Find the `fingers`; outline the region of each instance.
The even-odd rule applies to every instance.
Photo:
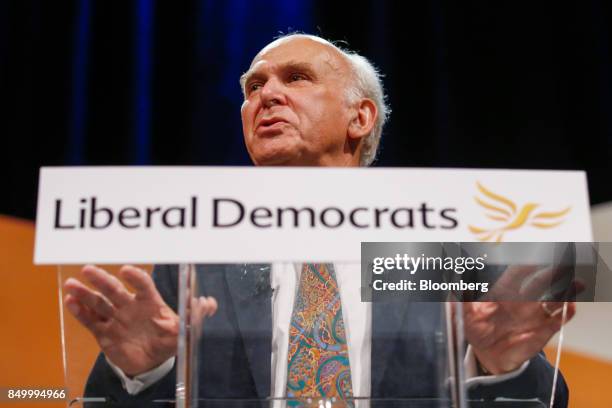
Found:
[[[553,321],[554,324],[560,328],[564,324],[568,322],[575,314],[576,310],[576,306],[575,302],[569,302],[565,303],[561,302],[542,302],[542,308],[549,319]],[[565,306],[567,309],[564,317],[564,310]]]
[[[490,314],[487,309],[492,309],[493,303],[470,303],[466,309],[470,312],[465,321],[466,337],[473,346],[478,358],[483,355],[495,363],[492,367],[501,368],[500,372],[516,367],[534,355],[545,346],[556,333],[576,314],[576,302],[521,302],[509,303]],[[517,320],[512,317],[512,312],[514,308],[522,309]],[[490,367],[486,365],[489,370],[493,372]],[[546,311],[542,305],[547,306]]]
[[[526,282],[521,291],[523,295],[526,299],[530,299],[534,300],[544,293],[550,290],[553,283],[553,279],[555,275],[555,268],[550,267],[546,267],[539,270],[535,271],[532,277]]]
[[[218,308],[218,304],[215,298],[210,296],[206,297],[203,296],[198,299],[199,301],[199,306],[201,310],[201,315],[204,317],[209,317],[213,316],[216,312]]]
[[[113,317],[114,313],[114,308],[102,295],[92,290],[76,279],[70,278],[64,283],[64,288],[73,300],[67,303],[67,306],[71,312],[79,312],[78,315],[82,314],[84,311],[83,305],[90,309],[103,320],[107,320]]]
[[[535,274],[533,278],[528,281],[523,290],[524,294],[527,298],[536,298],[543,295],[551,299],[562,300],[571,299],[575,294],[574,290],[576,289],[573,270],[567,268],[555,267],[548,267],[540,270]]]
[[[466,328],[472,339],[486,337],[488,341],[494,343],[519,333],[537,333],[546,340],[560,329],[562,325],[575,315],[575,304],[569,302],[565,321],[563,317],[563,302],[473,302],[464,304],[464,316]]]
[[[563,312],[563,303],[561,302],[542,302],[541,301],[540,306],[545,318],[552,318]]]
[[[87,265],[82,268],[82,273],[89,282],[97,289],[114,305],[119,308],[132,301],[133,295],[129,293],[121,281],[101,268],[91,265]]]
[[[191,321],[191,325],[195,330],[195,335],[199,338],[202,332],[203,327],[205,318],[212,316],[216,313],[218,307],[217,302],[213,297],[208,297],[202,296],[198,298],[193,298],[191,304],[192,308]]]
[[[534,324],[531,330],[533,331],[535,338],[538,338],[542,345],[542,347],[562,328],[562,326],[572,319],[575,314],[576,308],[576,304],[573,302],[562,303],[564,302],[543,302],[540,303],[542,311],[541,316],[539,319],[539,324]],[[566,311],[564,314],[564,309],[566,306]]]
[[[567,302],[567,307],[566,320],[562,323],[564,324],[566,323],[574,317],[576,313],[576,302]]]
[[[119,272],[120,276],[130,285],[134,288],[137,298],[144,300],[161,300],[161,297],[150,275],[144,270],[131,265],[124,265]]]
[[[538,267],[533,265],[511,265],[505,270],[495,284],[493,288],[498,287],[502,289],[502,291],[509,290],[517,292],[518,296],[518,291],[523,283],[527,278],[531,276],[537,271]]]
[[[64,297],[64,304],[69,311],[80,323],[94,334],[97,338],[101,331],[101,324],[105,323],[101,317],[82,304],[72,295],[69,294]]]
[[[551,266],[540,268],[536,265],[511,265],[504,272],[491,289],[489,297],[493,300],[513,300],[511,301],[523,300],[528,301],[545,300],[567,301],[575,298],[576,293],[580,293],[584,289],[584,285],[576,284],[574,279],[573,270],[566,268],[555,267]]]
[[[192,299],[192,323],[199,324],[204,318],[213,316],[216,313],[218,306],[216,299],[212,297],[201,296],[201,297]]]

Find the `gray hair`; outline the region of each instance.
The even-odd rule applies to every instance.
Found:
[[[373,163],[376,158],[383,128],[391,112],[389,107],[386,102],[387,98],[385,94],[382,79],[383,76],[371,62],[366,58],[335,43],[314,35],[299,33],[293,33],[282,35],[269,44],[268,46],[279,41],[285,41],[294,38],[307,38],[327,45],[338,51],[346,60],[351,68],[353,79],[352,83],[347,90],[347,97],[348,103],[352,104],[363,98],[371,99],[377,108],[378,114],[376,121],[371,132],[364,139],[361,152],[360,163],[361,166],[368,166]],[[244,81],[241,77],[241,85],[244,93]]]

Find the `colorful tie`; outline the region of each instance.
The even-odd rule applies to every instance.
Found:
[[[349,361],[344,322],[343,321],[340,295],[332,264],[304,264],[301,274],[290,325],[289,338],[287,388],[287,398],[335,398],[339,401],[344,401],[353,396]]]

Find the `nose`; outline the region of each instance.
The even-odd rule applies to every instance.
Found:
[[[274,78],[270,78],[263,86],[260,93],[261,97],[262,104],[267,108],[277,105],[282,105],[286,104],[286,99],[285,90],[283,85],[278,79]]]

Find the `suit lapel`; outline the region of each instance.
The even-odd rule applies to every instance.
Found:
[[[270,396],[271,374],[271,352],[272,312],[270,278],[270,265],[260,264],[243,264],[241,265],[227,265],[225,275],[235,315],[237,321],[255,385],[259,398],[266,398]]]

